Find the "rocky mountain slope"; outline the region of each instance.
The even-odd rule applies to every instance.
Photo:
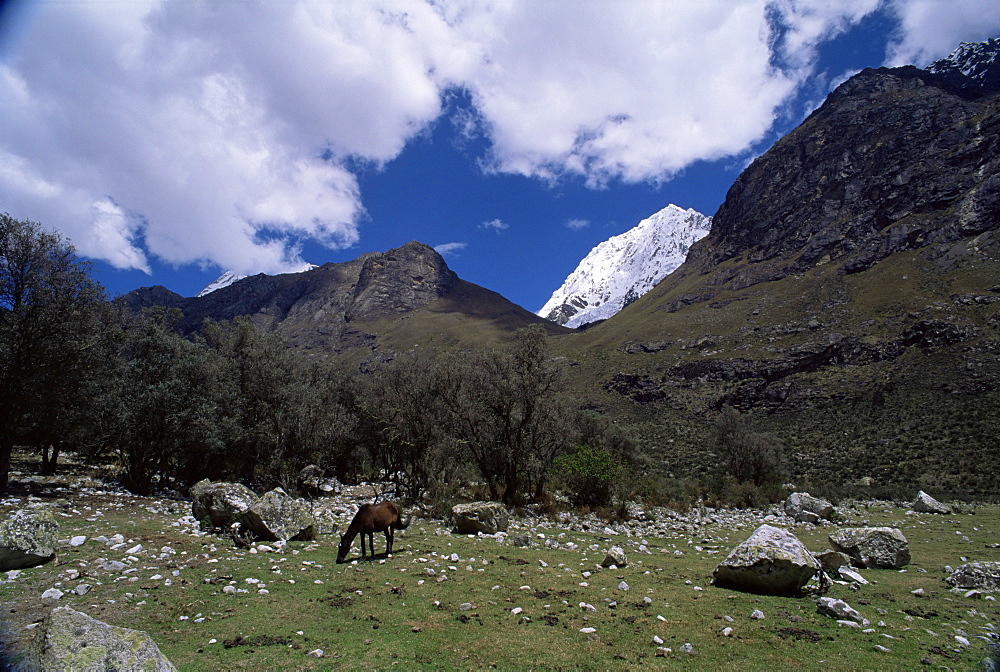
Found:
[[[801,125],[753,162],[737,179],[714,218],[710,235],[693,245],[684,264],[652,290],[607,321],[559,343],[564,354],[577,360],[597,384],[633,405],[620,407],[658,423],[670,409],[686,417],[730,405],[760,416],[763,424],[790,440],[798,460],[814,460],[817,477],[845,477],[874,467],[904,469],[909,462],[926,477],[985,482],[998,474],[971,467],[991,451],[998,423],[992,412],[1000,393],[1000,95],[955,68],[947,75],[908,67],[865,70],[838,87]],[[930,455],[939,462],[933,469],[916,459]]]
[[[121,299],[133,309],[155,306],[179,308],[183,314],[181,328],[186,332],[196,331],[205,319],[224,320],[247,315],[260,328],[281,333],[292,346],[319,353],[347,352],[360,356],[378,349],[403,350],[425,344],[447,344],[498,339],[519,327],[542,323],[552,334],[565,331],[489,291],[460,279],[431,247],[414,241],[384,253],[368,253],[348,262],[326,264],[303,272],[272,276],[261,274],[248,277],[200,296],[186,299],[160,286],[137,289]]]
[[[682,263],[692,243],[707,235],[712,219],[690,208],[686,210],[671,204],[624,233],[615,236],[595,247],[537,313],[548,320],[574,328],[610,317],[644,294]]]

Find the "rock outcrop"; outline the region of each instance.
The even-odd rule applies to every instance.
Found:
[[[798,595],[803,588],[820,570],[820,565],[807,549],[790,531],[764,524],[757,528],[749,538],[734,548],[713,572],[713,581],[715,585],[754,593],[776,595]]]
[[[280,488],[275,488],[254,501],[249,508],[242,512],[238,517],[242,532],[248,532],[258,539],[268,541],[303,541],[315,539],[316,533],[316,521],[308,504],[303,501],[293,498]]]
[[[922,513],[951,514],[951,507],[938,501],[923,491],[919,491],[917,497],[913,503],[912,507],[915,512]]]
[[[213,483],[205,478],[191,487],[192,503],[192,514],[197,521],[208,521],[212,527],[221,528],[228,528],[232,523],[237,521],[240,514],[247,510],[257,498],[256,494],[244,485],[239,483],[221,482]]]
[[[886,527],[869,527],[865,528],[845,528],[828,536],[835,549],[848,555],[853,565],[862,568],[887,568],[898,569],[910,563],[910,554],[907,540],[899,529]]]
[[[1000,562],[994,561],[992,562],[974,562],[965,564],[955,569],[945,580],[952,588],[966,590],[975,590],[987,592],[1000,591]]]
[[[0,524],[0,571],[16,570],[43,564],[55,558],[59,525],[49,511],[41,509],[28,509],[15,512]]]
[[[455,505],[452,510],[456,531],[461,534],[493,534],[507,531],[509,524],[509,512],[500,502],[474,502]]]
[[[111,670],[140,670],[152,672],[171,672],[176,669],[163,655],[146,632],[113,626],[68,607],[60,607],[53,610],[43,621],[27,653],[27,669],[48,670],[75,670],[83,672]]]

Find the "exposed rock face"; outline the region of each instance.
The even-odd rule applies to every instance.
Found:
[[[196,520],[202,521],[208,519],[213,527],[225,528],[237,521],[240,514],[247,510],[257,498],[254,492],[242,484],[223,482],[212,483],[206,479],[195,484],[191,489],[192,500],[192,514]]]
[[[174,671],[175,667],[162,654],[151,638],[144,632],[109,625],[68,607],[60,607],[55,609],[44,619],[27,653],[28,669],[49,670],[72,670],[97,672],[107,670],[145,670],[161,672]]]
[[[507,510],[500,502],[475,502],[455,505],[452,510],[456,528],[459,534],[493,534],[507,530],[509,525],[509,514]]]
[[[360,271],[351,306],[346,313],[346,320],[368,319],[407,312],[425,305],[447,294],[458,282],[458,276],[449,269],[441,256],[429,246],[414,241],[383,254],[368,255]]]
[[[250,507],[239,515],[238,522],[257,539],[269,541],[302,541],[315,539],[316,531],[316,522],[309,505],[302,501],[292,498],[280,488],[276,488],[255,501]]]
[[[898,569],[910,563],[910,556],[907,539],[898,528],[875,527],[873,528],[846,528],[828,536],[835,549],[847,554],[855,566],[863,568],[889,568]]]
[[[55,558],[59,525],[51,514],[46,510],[30,509],[15,512],[0,524],[0,571],[5,571],[26,568],[45,563]]]
[[[784,507],[785,513],[799,522],[817,523],[821,520],[830,520],[834,510],[833,505],[828,501],[812,496],[808,493],[792,493],[786,500]]]
[[[938,501],[923,491],[919,491],[917,496],[912,506],[914,511],[922,513],[949,514],[952,512],[949,506]]]
[[[838,87],[801,126],[783,138],[739,176],[716,215],[710,236],[692,247],[688,259],[704,272],[727,260],[746,255],[750,263],[727,281],[733,289],[803,272],[819,264],[834,263],[845,273],[861,272],[894,252],[950,242],[998,228],[1000,207],[1000,117],[995,97],[968,98],[968,93],[944,77],[912,67],[867,69]]]
[[[1000,590],[1000,562],[975,562],[964,564],[953,571],[945,580],[952,588],[967,590],[972,589],[991,592]]]
[[[713,572],[714,585],[762,594],[783,595],[798,595],[808,581],[818,573],[820,565],[801,542],[789,531],[764,524],[760,526],[750,537],[732,550]]]

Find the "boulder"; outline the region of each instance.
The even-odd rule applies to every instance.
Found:
[[[194,518],[200,521],[208,520],[211,526],[219,528],[228,528],[256,499],[256,495],[247,487],[238,483],[219,482],[213,483],[206,479],[192,485],[191,494],[193,499],[192,512]]]
[[[274,488],[255,501],[237,517],[243,529],[258,539],[269,541],[297,541],[312,540],[316,538],[316,522],[310,506],[306,502],[291,497],[282,488]]]
[[[749,538],[734,548],[713,572],[713,583],[718,586],[727,587],[752,593],[782,595],[795,595],[800,593],[805,584],[819,572],[820,564],[791,532],[765,524],[757,528]]]
[[[822,553],[813,555],[820,564],[825,572],[830,573],[835,573],[840,567],[850,564],[850,558],[847,554],[837,551],[828,550]]]
[[[906,538],[898,528],[875,527],[871,528],[845,528],[828,536],[835,550],[848,554],[854,566],[864,568],[900,568],[910,563],[910,555]]]
[[[296,488],[301,495],[309,497],[317,497],[338,494],[341,490],[340,483],[335,479],[326,477],[322,468],[316,465],[308,465],[301,470],[297,475],[296,480]]]
[[[856,622],[863,625],[867,625],[868,621],[858,612],[849,605],[844,600],[830,597],[821,597],[816,600],[819,613],[840,620],[848,620]]]
[[[622,548],[615,546],[609,549],[604,560],[602,561],[601,566],[607,568],[612,566],[623,567],[627,566],[627,558],[625,553]]]
[[[913,503],[912,508],[915,512],[922,513],[947,514],[951,514],[951,508],[947,505],[940,502],[921,490]]]
[[[968,590],[972,589],[987,592],[1000,591],[1000,562],[993,561],[991,562],[973,562],[962,565],[953,571],[945,580],[954,589]]]
[[[163,655],[147,633],[109,625],[68,607],[60,607],[55,609],[44,619],[26,653],[26,669],[91,671],[124,670],[172,671],[176,669]]]
[[[509,524],[509,514],[506,508],[499,502],[474,502],[472,503],[454,505],[452,512],[457,532],[461,534],[474,534],[478,533],[491,534],[507,531]]]
[[[49,511],[40,509],[28,509],[15,512],[0,524],[0,571],[6,571],[26,568],[42,564],[55,558],[59,526]]]
[[[817,523],[821,520],[830,520],[834,511],[833,505],[828,501],[812,496],[808,493],[793,493],[785,500],[784,509],[786,514],[799,522]]]

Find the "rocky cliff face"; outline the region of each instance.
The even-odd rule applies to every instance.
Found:
[[[928,247],[927,255],[940,254],[957,240],[997,229],[1000,216],[1000,98],[984,94],[927,71],[908,68],[865,70],[838,87],[815,113],[744,171],[734,184],[715,217],[711,235],[693,248],[689,256],[693,268],[706,274],[726,260],[745,260],[712,283],[736,289],[802,272],[822,264],[832,264],[845,274],[863,271],[894,252]]]

